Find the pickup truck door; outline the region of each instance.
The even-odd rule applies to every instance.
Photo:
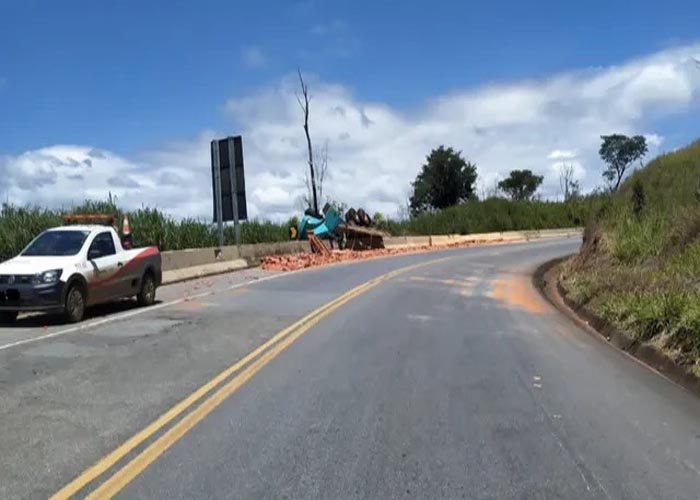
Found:
[[[119,296],[119,261],[111,231],[104,231],[97,234],[92,241],[88,249],[87,260],[92,272],[89,280],[90,296],[90,303],[96,303],[108,301]]]
[[[126,297],[134,295],[138,292],[137,285],[140,277],[139,272],[139,266],[132,263],[133,253],[124,250],[121,240],[116,232],[111,232],[113,240],[116,249],[118,272],[115,281],[115,288],[113,292],[116,297]]]

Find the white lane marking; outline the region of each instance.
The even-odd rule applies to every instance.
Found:
[[[262,277],[258,279],[233,285],[222,290],[213,290],[191,295],[148,307],[118,314],[69,328],[39,336],[21,340],[6,344],[0,346],[0,351],[36,342],[61,336],[94,328],[109,323],[114,322],[176,305],[190,300],[197,299],[212,295],[223,290],[230,290],[278,278],[283,276],[287,276],[294,272],[288,272],[275,275]]]
[[[0,351],[52,338],[93,328],[108,323],[125,319],[182,303],[187,299],[206,297],[218,291],[208,291],[203,293],[182,298],[141,309],[119,314],[88,323],[43,335],[5,344],[0,346]],[[285,271],[271,276],[267,276],[230,286],[226,290],[230,290],[257,283],[271,280],[304,272],[321,270],[327,267],[357,264],[373,260],[396,257],[422,256],[422,254],[450,252],[460,250],[458,247],[454,249],[440,249],[411,253],[381,256],[353,261],[338,262],[322,266],[316,266],[290,271]],[[495,243],[462,248],[461,250],[482,250],[488,246],[511,245],[514,249],[534,242],[511,243],[506,242]],[[549,242],[547,238],[544,238],[533,243],[550,243],[562,238],[552,238]]]
[[[230,286],[219,290],[212,290],[191,295],[145,308],[126,312],[65,329],[39,336],[8,343],[0,346],[1,351],[24,345],[94,328],[109,323],[114,322],[161,309],[173,306],[194,299],[198,299],[223,291],[228,291],[254,284],[301,273],[306,271],[317,270],[339,264],[345,264],[349,262],[341,262],[325,266],[320,266],[309,268],[304,268],[262,277]],[[199,280],[206,279],[205,277],[199,278]],[[180,283],[172,283],[175,285]]]
[[[542,385],[538,383],[533,383],[533,387],[538,388],[542,388]]]

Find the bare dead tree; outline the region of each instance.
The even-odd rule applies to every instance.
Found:
[[[411,207],[410,202],[407,198],[399,207],[397,213],[398,219],[401,220],[406,220],[410,219],[411,215]]]
[[[485,185],[485,191],[486,193],[484,199],[493,198],[495,198],[499,196],[500,190],[498,183],[499,183],[499,179],[497,177],[496,180],[495,178],[491,187],[486,187]]]
[[[568,165],[562,163],[560,170],[560,187],[563,192],[565,202],[577,196],[580,190],[579,181],[574,180],[574,170],[572,162]]]
[[[320,151],[316,150],[314,152],[314,168],[316,175],[316,184],[318,196],[318,200],[323,204],[324,200],[323,191],[324,183],[327,177],[328,167],[328,141],[326,141]],[[313,187],[311,182],[311,178],[309,174],[309,169],[304,169],[304,185],[306,189],[306,193],[303,198],[307,208],[313,206]]]
[[[315,164],[318,176],[318,196],[320,200],[323,200],[323,188],[325,180],[327,176],[328,168],[328,140],[326,140],[316,159]]]
[[[307,141],[309,170],[310,174],[310,180],[313,202],[313,209],[315,213],[318,213],[318,202],[316,184],[316,174],[314,164],[314,158],[311,137],[310,139],[309,124],[309,111],[310,97],[308,87],[303,78],[301,71],[298,69],[298,74],[300,82],[301,96],[296,94],[297,100],[301,108],[304,115],[304,129]]]
[[[568,166],[565,164],[563,162],[559,169],[559,178],[560,188],[563,193],[565,202],[569,198],[569,194],[570,184],[573,178],[573,169],[570,165]]]

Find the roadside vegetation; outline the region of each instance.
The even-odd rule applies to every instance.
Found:
[[[374,221],[381,221],[379,225],[393,235],[470,234],[475,233],[566,228],[583,226],[588,218],[601,204],[605,196],[598,193],[581,195],[578,182],[573,177],[573,167],[562,165],[559,180],[564,201],[542,201],[536,193],[545,178],[528,170],[513,170],[490,191],[478,196],[476,192],[477,166],[452,148],[441,145],[430,152],[412,184],[412,192],[408,201],[407,211],[409,216],[401,220],[386,220],[379,214],[375,214]]]
[[[684,148],[658,157],[626,178],[613,193],[593,214],[587,225],[581,252],[562,267],[561,282],[570,297],[591,311],[632,335],[641,342],[650,343],[663,350],[678,362],[700,375],[700,140]]]
[[[218,246],[217,226],[195,219],[176,220],[156,209],[145,208],[129,212],[129,222],[135,246],[156,244],[163,251]],[[61,216],[66,213],[122,214],[114,202],[87,201],[81,205],[67,210],[51,210],[34,207],[18,207],[5,204],[0,212],[0,261],[13,257],[25,247],[31,239],[44,230],[62,223]],[[291,219],[288,223],[280,224],[263,221],[251,221],[241,224],[241,239],[244,244],[289,241],[289,225],[297,222]],[[225,244],[233,244],[234,240],[233,228],[226,226],[225,231]]]
[[[438,211],[428,212],[400,221],[385,219],[380,215],[375,217],[379,228],[393,235],[423,235],[455,233],[464,234],[500,231],[573,227],[582,225],[588,214],[599,202],[593,198],[583,198],[567,202],[519,201],[495,198],[482,201],[475,201]],[[156,209],[145,208],[129,212],[131,230],[136,246],[156,244],[163,251],[217,246],[218,242],[216,226],[202,220],[192,219],[177,220]],[[5,260],[15,255],[28,244],[31,239],[45,229],[60,224],[63,211],[31,207],[18,207],[5,204],[0,211],[0,260]],[[298,223],[295,217],[282,224],[265,221],[249,221],[241,224],[242,244],[288,241],[290,237],[289,227]],[[64,212],[117,214],[122,212],[114,203],[89,201]],[[225,229],[225,243],[231,245],[234,241],[233,228],[228,225]]]
[[[572,199],[566,202],[542,201],[537,200],[517,201],[495,197],[479,201],[472,201],[440,210],[425,212],[402,221],[385,221],[387,231],[394,235],[466,234],[520,230],[557,229],[583,226],[588,217],[602,203],[600,195]]]

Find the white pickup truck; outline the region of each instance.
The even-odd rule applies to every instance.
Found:
[[[20,312],[32,311],[59,312],[63,313],[67,321],[74,323],[82,320],[87,307],[98,304],[135,296],[140,305],[152,305],[155,300],[156,289],[162,282],[161,256],[158,248],[154,246],[131,249],[125,249],[118,233],[113,226],[106,225],[65,225],[44,231],[31,241],[19,255],[0,264],[0,323],[13,323]]]

